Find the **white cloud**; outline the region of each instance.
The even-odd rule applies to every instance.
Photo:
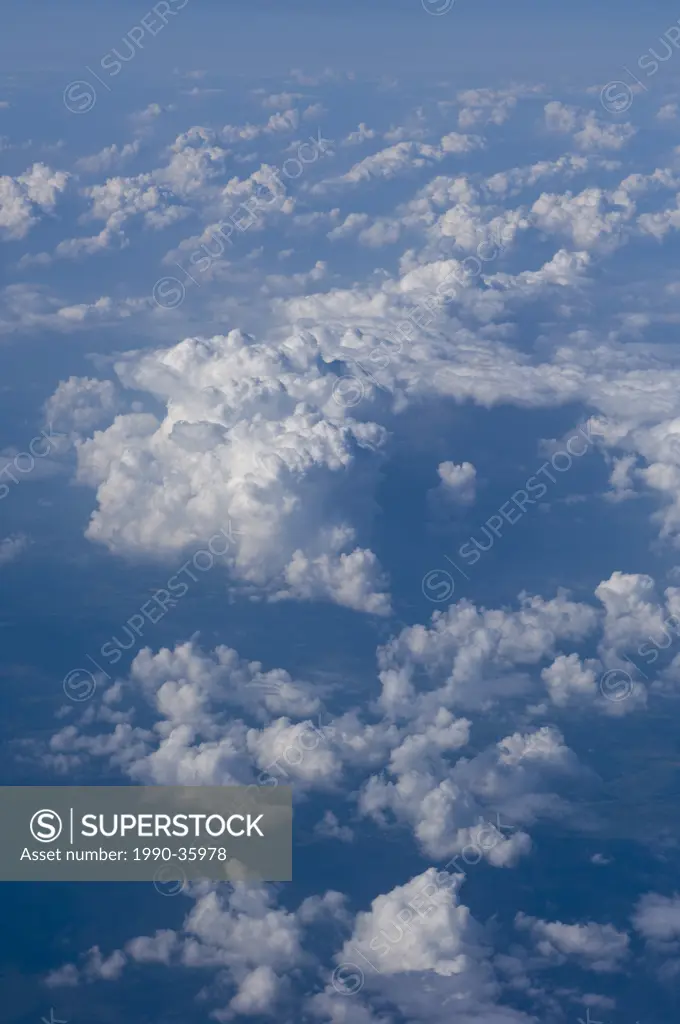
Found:
[[[518,913],[515,920],[516,927],[520,930],[529,932],[533,940],[536,952],[542,958],[553,964],[562,964],[571,959],[586,969],[603,973],[614,972],[622,969],[622,963],[629,955],[629,936],[609,924],[602,925],[592,922],[584,924],[566,924],[558,921],[550,922]]]
[[[500,988],[491,968],[484,931],[458,899],[461,877],[430,869],[374,899],[369,910],[357,913],[352,934],[336,957],[336,987],[329,985],[324,993],[311,999],[309,1009],[321,1019],[340,1024],[351,1021],[364,1024],[381,1019],[372,1017],[370,1004],[375,996],[380,1003],[386,1000],[407,1020],[442,1022],[451,1020],[451,1006],[454,1001],[456,1018],[464,1024],[481,1021],[497,1024],[520,1024],[528,1019],[522,1014],[499,1004]],[[364,990],[354,996],[351,1017],[346,1017],[342,1010],[343,995],[334,994],[342,990],[343,966],[345,971],[359,971]]]
[[[678,951],[680,939],[680,895],[676,894],[669,897],[654,893],[648,893],[639,899],[632,917],[632,923],[637,932],[652,945],[662,949]]]
[[[384,615],[390,609],[382,575],[373,553],[356,544],[356,530],[343,518],[341,491],[345,477],[365,476],[386,435],[376,424],[354,421],[332,397],[335,375],[322,376],[312,354],[302,348],[278,355],[252,343],[239,332],[205,341],[190,338],[170,349],[129,355],[114,366],[123,386],[149,392],[168,407],[162,422],[150,414],[134,413],[117,417],[109,428],[78,444],[78,479],[97,489],[98,505],[86,535],[116,552],[166,556],[204,542],[231,520],[238,540],[224,559],[233,580],[269,590],[275,598],[327,599],[358,610]]]
[[[69,176],[66,172],[55,171],[41,163],[35,163],[29,170],[15,178],[8,176],[0,176],[0,237],[7,239],[22,239],[38,221],[40,212],[52,210],[56,203],[57,194],[65,190]]]
[[[352,842],[354,836],[354,832],[349,826],[341,825],[336,815],[331,810],[326,810],[322,818],[316,825],[314,830],[315,834],[325,838],[336,839],[342,842]]]
[[[452,504],[469,505],[474,503],[476,492],[476,469],[471,463],[467,462],[456,464],[450,461],[439,463],[437,470],[440,480],[439,486],[433,491],[429,492],[435,502],[442,502],[444,506]]]
[[[605,121],[592,110],[586,113],[557,101],[552,101],[545,105],[545,123],[549,131],[573,135],[574,141],[579,148],[587,151],[610,150],[621,150],[636,133],[636,129],[629,123],[613,123]]]
[[[357,130],[352,132],[343,140],[342,145],[355,145],[360,144],[367,140],[375,138],[376,133],[373,129],[369,129],[365,123],[361,122],[358,127]]]
[[[6,565],[15,560],[26,550],[30,542],[27,536],[23,534],[17,534],[6,537],[0,541],[0,567]]]
[[[656,119],[663,121],[671,121],[676,119],[678,115],[678,103],[669,103],[663,105],[656,114]]]
[[[133,143],[126,144],[121,147],[115,144],[105,147],[96,154],[88,157],[80,158],[75,165],[78,170],[93,173],[105,172],[117,167],[138,153],[141,143],[136,139]]]
[[[496,90],[483,88],[466,90],[459,92],[456,98],[460,106],[458,121],[460,128],[466,128],[480,124],[491,124],[500,125],[507,121],[515,107],[521,90]]]
[[[85,434],[98,425],[111,419],[117,406],[116,388],[112,382],[72,376],[58,385],[57,389],[45,405],[45,414],[47,421],[53,424],[57,430]]]
[[[441,138],[439,146],[413,141],[400,141],[361,160],[343,175],[324,181],[311,187],[312,194],[322,194],[331,188],[357,184],[374,179],[391,179],[409,172],[415,168],[421,168],[442,160],[449,153],[466,153],[483,147],[483,140],[478,136],[462,135],[454,131]]]

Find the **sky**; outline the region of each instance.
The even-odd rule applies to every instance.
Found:
[[[0,671],[4,692],[0,753],[3,785],[291,785],[293,792],[293,881],[266,883],[1,883],[0,1006],[10,1024],[205,1024],[210,1021],[294,1024],[669,1024],[677,1020],[680,940],[677,716],[680,672],[680,277],[680,20],[672,5],[426,0],[107,3],[5,1],[0,12]]]

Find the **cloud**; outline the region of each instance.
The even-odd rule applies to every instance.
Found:
[[[376,137],[376,131],[372,129],[369,129],[365,123],[361,122],[356,130],[352,132],[342,141],[341,145],[357,145]]]
[[[328,985],[325,993],[310,999],[310,1010],[322,1019],[340,1023],[349,1019],[363,1023],[379,1019],[371,1015],[371,1005],[390,1005],[407,1020],[450,1021],[451,1002],[455,1000],[456,1019],[467,1024],[476,1021],[492,1021],[496,1024],[520,1024],[528,1019],[523,1014],[499,1004],[500,989],[490,964],[484,931],[457,897],[461,878],[431,868],[402,885],[397,885],[389,893],[375,897],[369,910],[357,913],[352,934],[336,956],[337,966],[333,985]],[[355,996],[352,1017],[346,1019],[341,1009],[343,978],[353,979],[358,972],[364,989]]]
[[[56,426],[57,430],[65,431],[83,435],[96,426],[111,419],[117,407],[118,399],[114,382],[71,376],[65,381],[60,382],[55,392],[45,404],[45,414],[47,421]]]
[[[333,188],[356,184],[374,179],[391,179],[441,160],[449,153],[466,153],[483,147],[484,141],[478,136],[463,135],[453,132],[441,138],[439,146],[412,141],[400,141],[361,160],[343,175],[312,186],[311,190],[312,194],[321,194]]]
[[[36,163],[23,174],[15,178],[8,176],[0,176],[0,237],[7,239],[22,239],[39,220],[39,213],[52,210],[56,204],[57,194],[63,192],[66,188],[69,176],[65,171],[55,171],[41,163]]]
[[[456,464],[450,461],[439,463],[437,472],[440,479],[440,483],[437,488],[429,492],[430,500],[437,505],[441,505],[445,508],[451,505],[469,505],[474,503],[476,491],[476,469],[471,463],[467,462]]]
[[[674,944],[680,942],[680,896],[675,894],[671,897],[664,896],[654,893],[648,893],[639,899],[632,917],[632,922],[635,929],[642,937],[652,944],[661,945],[663,949],[668,942]]]
[[[518,97],[523,93],[524,89],[510,90],[496,90],[484,88],[465,90],[458,93],[456,99],[460,107],[458,118],[460,128],[467,128],[480,124],[491,124],[500,125],[507,121],[517,104]]]
[[[381,427],[351,419],[332,398],[336,375],[321,373],[311,353],[274,354],[238,332],[206,341],[191,338],[167,350],[128,355],[114,365],[121,383],[167,404],[164,419],[140,412],[117,416],[111,425],[77,444],[79,481],[97,489],[98,505],[85,535],[119,553],[167,557],[204,541],[230,520],[237,538],[224,563],[234,581],[266,590],[276,601],[287,597],[329,600],[357,610],[385,616],[390,609],[383,576],[373,553],[355,544],[356,530],[344,519],[342,494],[345,478],[367,479],[386,434]]]
[[[6,537],[0,541],[0,567],[4,566],[17,559],[26,550],[30,543],[28,537],[23,534],[17,534]]]
[[[138,153],[141,143],[136,139],[134,142],[126,144],[121,147],[115,144],[105,147],[96,154],[77,160],[75,166],[78,170],[93,174],[108,171],[120,165]]]
[[[547,103],[544,109],[546,126],[549,131],[558,133],[573,134],[574,141],[579,148],[587,152],[602,150],[621,150],[636,133],[636,129],[629,123],[612,123],[604,121],[592,110],[586,113],[557,101]]]
[[[609,924],[603,925],[592,922],[584,924],[566,924],[558,921],[550,922],[518,913],[515,919],[515,925],[521,931],[527,931],[531,936],[538,956],[553,964],[563,964],[571,960],[576,961],[581,967],[600,973],[608,973],[621,970],[623,963],[629,955],[629,936]]]
[[[341,825],[336,815],[331,810],[326,810],[322,818],[316,825],[314,830],[315,834],[323,838],[330,839],[334,839],[348,843],[353,841],[355,833],[351,828],[345,825]]]

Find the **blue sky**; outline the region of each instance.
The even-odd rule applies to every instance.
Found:
[[[192,884],[171,897],[150,884],[1,884],[7,926],[0,941],[0,1000],[7,1020],[164,1024],[216,1021],[397,1024],[458,1020],[463,1024],[669,1024],[677,1018],[680,935],[677,718],[680,663],[680,360],[677,347],[680,204],[680,27],[674,7],[411,0],[367,4],[214,2],[21,4],[8,0],[0,40],[0,671],[5,693],[0,752],[4,784],[291,784],[294,791],[294,881],[269,885]]]

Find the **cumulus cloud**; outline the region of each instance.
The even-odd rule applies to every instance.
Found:
[[[116,408],[117,396],[113,382],[72,376],[58,385],[57,389],[45,405],[45,415],[48,422],[53,424],[57,430],[85,434],[93,428],[111,418]]]
[[[484,88],[466,90],[459,92],[456,98],[460,106],[458,121],[460,128],[466,128],[480,124],[489,124],[500,125],[507,121],[516,107],[520,90],[496,90]]]
[[[321,373],[312,356],[302,348],[278,355],[237,332],[208,340],[188,339],[171,349],[128,356],[114,367],[123,386],[149,392],[168,407],[164,420],[139,412],[117,416],[109,427],[78,443],[78,480],[97,489],[98,503],[86,535],[116,552],[168,556],[204,541],[230,520],[237,539],[225,562],[234,581],[268,590],[273,598],[327,599],[360,611],[383,615],[390,611],[384,577],[372,552],[356,544],[356,530],[342,516],[341,491],[345,478],[368,479],[375,452],[386,441],[383,428],[343,415],[343,408],[332,399],[336,375]]]
[[[530,934],[538,955],[553,964],[563,964],[573,960],[586,969],[601,973],[619,971],[629,954],[629,935],[608,924],[602,925],[592,922],[584,924],[566,924],[558,921],[550,922],[519,913],[514,920],[517,928]]]
[[[377,997],[384,1007],[386,1002],[407,1019],[441,1021],[450,1019],[450,1003],[455,1000],[456,1018],[468,1024],[474,1021],[493,1021],[497,1024],[517,1024],[528,1019],[522,1014],[500,1003],[500,988],[490,965],[484,931],[459,899],[458,892],[462,877],[430,869],[374,899],[369,910],[357,913],[352,933],[338,954],[335,987],[329,985],[324,993],[310,999],[310,1008],[319,1018],[339,1023],[348,1020],[341,1011],[342,995],[337,995],[343,976],[341,969],[359,971],[365,989],[355,997],[355,1007],[351,1019],[365,1024],[376,1019],[371,1014],[371,997]]]
[[[139,152],[141,143],[136,139],[134,142],[125,144],[121,147],[116,144],[105,147],[97,153],[87,157],[80,158],[75,165],[77,170],[89,173],[96,173],[105,172],[117,167],[134,156]]]
[[[17,534],[6,537],[0,541],[0,567],[6,565],[15,560],[26,550],[30,542],[27,536],[23,534]]]
[[[613,123],[605,121],[592,111],[586,113],[557,101],[551,101],[544,107],[546,127],[549,131],[573,135],[574,141],[579,148],[585,151],[612,150],[621,150],[636,133],[636,129],[629,123]]]
[[[676,894],[670,897],[654,893],[648,893],[640,898],[636,906],[632,919],[633,926],[644,939],[653,944],[664,946],[668,943],[677,944],[680,940],[680,896]]]
[[[330,188],[357,184],[374,179],[391,179],[417,168],[442,160],[449,153],[466,153],[483,147],[484,143],[480,137],[453,132],[441,138],[439,146],[412,141],[400,141],[361,160],[343,175],[313,186],[311,190],[313,194],[321,194]]]
[[[55,171],[41,163],[36,163],[19,177],[0,176],[0,237],[7,239],[22,239],[40,219],[40,213],[52,210],[56,203],[58,194],[66,189],[69,176],[65,171]]]
[[[456,464],[450,461],[439,463],[437,470],[440,481],[439,486],[429,493],[434,504],[452,505],[469,505],[474,503],[476,491],[476,469],[471,463],[467,462]]]

